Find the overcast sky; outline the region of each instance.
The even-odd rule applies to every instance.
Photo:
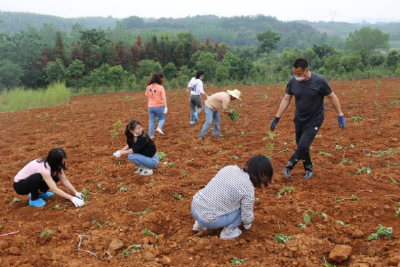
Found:
[[[214,15],[227,17],[245,15],[255,15],[260,14],[275,17],[280,20],[288,21],[292,20],[331,21],[361,22],[363,20],[373,23],[379,21],[400,21],[400,0],[327,0],[230,0],[114,0],[108,1],[100,0],[0,0],[0,11],[27,12],[59,16],[68,18],[77,17],[99,16],[104,17],[111,16],[115,18],[125,18],[131,16],[136,16],[147,18],[171,17],[175,18],[200,15]]]

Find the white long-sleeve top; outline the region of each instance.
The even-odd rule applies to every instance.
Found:
[[[203,86],[203,83],[201,79],[197,79],[194,77],[193,77],[188,84],[187,88],[192,88],[191,90],[191,94],[194,95],[196,95],[205,94]]]
[[[253,210],[255,193],[254,186],[251,181],[249,175],[236,165],[223,167],[210,182],[202,189],[193,196],[193,206],[198,216],[203,220],[207,222],[215,222],[222,216],[230,213],[240,208],[242,220],[244,224],[250,224],[254,218]]]

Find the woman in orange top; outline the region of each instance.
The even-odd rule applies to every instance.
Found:
[[[162,129],[165,122],[165,115],[168,111],[167,106],[167,102],[164,88],[162,85],[164,82],[163,78],[164,78],[163,74],[159,73],[155,73],[151,78],[146,89],[145,95],[147,96],[148,100],[149,124],[149,131],[148,131],[150,138],[154,138],[154,126],[157,116],[159,120],[158,126],[156,130],[161,134],[164,135]]]

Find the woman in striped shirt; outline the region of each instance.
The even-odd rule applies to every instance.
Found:
[[[194,217],[196,221],[193,227],[193,231],[203,231],[201,230],[223,228],[219,238],[229,240],[239,236],[242,233],[238,226],[242,223],[245,229],[249,229],[254,218],[253,211],[255,194],[254,187],[260,187],[263,183],[266,187],[272,179],[273,173],[273,168],[269,160],[264,155],[260,155],[252,157],[248,160],[243,168],[233,165],[222,168],[216,175],[203,189],[196,193],[193,199],[191,209]]]

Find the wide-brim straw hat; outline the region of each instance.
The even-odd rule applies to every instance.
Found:
[[[238,89],[233,89],[235,90],[227,90],[227,93],[236,98],[237,99],[242,100],[241,97],[242,94],[241,93]]]

